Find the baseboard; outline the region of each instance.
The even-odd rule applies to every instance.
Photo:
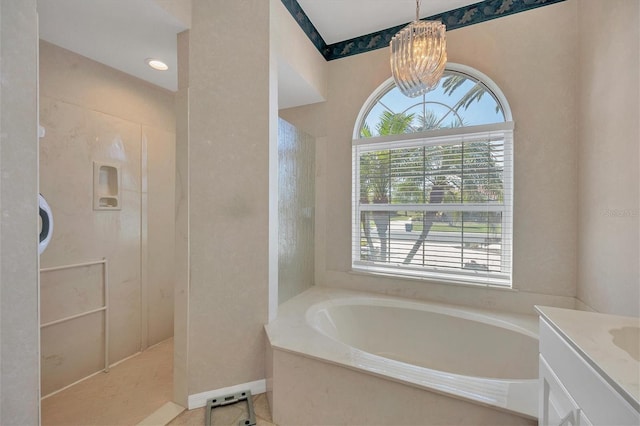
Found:
[[[236,385],[191,395],[188,396],[188,409],[190,410],[196,408],[204,407],[206,404],[208,399],[215,398],[245,390],[249,390],[253,396],[259,394],[266,392],[266,380],[264,379]]]
[[[48,398],[68,389],[82,382],[100,374],[106,372],[105,369],[101,369],[87,376],[80,379],[61,388],[51,392],[47,395],[41,396],[41,400]],[[109,365],[109,369],[114,367],[128,360],[141,354],[143,352],[137,352],[116,362]]]

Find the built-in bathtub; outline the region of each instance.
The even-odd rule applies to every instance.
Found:
[[[537,317],[425,302],[318,287],[314,287],[280,306],[277,318],[266,326],[269,341],[267,358],[268,384],[274,421],[281,425],[298,424],[534,424],[537,411],[538,344]]]

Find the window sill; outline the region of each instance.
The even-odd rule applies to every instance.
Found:
[[[496,281],[486,280],[486,282],[481,282],[447,277],[446,274],[433,274],[429,276],[415,274],[390,271],[384,268],[379,268],[368,266],[364,266],[352,265],[352,269],[349,273],[354,275],[396,279],[400,280],[417,281],[442,285],[449,285],[465,287],[482,288],[486,288],[494,290],[500,290],[504,291],[517,292],[518,290],[513,288],[511,283],[507,284],[497,284]]]

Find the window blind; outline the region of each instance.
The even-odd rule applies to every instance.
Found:
[[[353,142],[353,239],[352,268],[370,272],[485,285],[511,286],[512,208],[512,132],[506,130],[426,137],[412,135],[407,139],[387,141],[383,137],[373,141],[360,139]]]

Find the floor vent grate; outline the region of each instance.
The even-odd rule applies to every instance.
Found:
[[[246,402],[246,412],[248,418],[239,420],[238,426],[256,426],[256,421],[251,393],[248,390],[207,400],[205,415],[205,426],[214,426],[216,423],[212,424],[213,415],[212,414],[214,409],[221,407],[227,406],[241,402]]]

